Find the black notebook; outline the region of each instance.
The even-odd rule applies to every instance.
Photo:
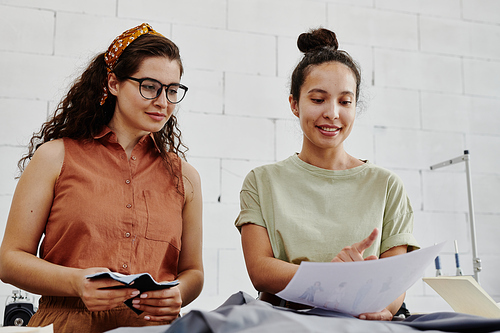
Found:
[[[126,275],[114,272],[104,272],[91,275],[87,275],[86,278],[90,279],[111,278],[119,282],[123,283],[123,286],[116,286],[111,288],[133,288],[138,290],[142,293],[149,291],[159,290],[163,289],[167,289],[178,285],[179,281],[177,280],[169,282],[161,283],[156,282],[149,273],[145,273],[130,275]],[[143,311],[137,309],[133,307],[132,302],[133,298],[132,298],[125,301],[125,304],[135,312],[140,315]]]

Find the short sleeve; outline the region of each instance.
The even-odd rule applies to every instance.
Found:
[[[387,198],[384,214],[382,236],[382,241],[380,249],[380,254],[394,247],[404,245],[408,245],[408,252],[415,250],[420,248],[416,240],[413,235],[413,227],[414,217],[412,208],[402,182],[398,176],[394,175],[388,179],[389,181],[386,198]]]
[[[250,223],[258,225],[267,228],[266,224],[263,218],[261,209],[260,200],[258,192],[256,183],[256,179],[254,171],[251,171],[246,177],[243,183],[242,189],[240,192],[240,212],[235,222],[235,226],[241,231],[241,227],[245,224]]]

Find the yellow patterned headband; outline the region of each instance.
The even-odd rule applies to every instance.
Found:
[[[151,34],[161,36],[163,37],[163,35],[157,32],[147,23],[144,23],[136,27],[128,30],[124,32],[119,36],[112,42],[104,56],[106,64],[107,73],[112,72],[119,58],[128,45],[140,36],[146,34]],[[107,79],[104,86],[104,92],[99,105],[103,105],[108,96]]]

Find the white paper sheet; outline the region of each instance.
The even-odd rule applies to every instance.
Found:
[[[432,263],[445,243],[441,243],[436,245],[401,255],[371,261],[340,263],[328,263],[302,262],[297,272],[287,286],[276,295],[289,301],[347,313],[357,316],[361,314],[381,311],[422,277],[426,268]]]

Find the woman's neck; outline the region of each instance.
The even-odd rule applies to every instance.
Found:
[[[111,121],[108,126],[115,134],[118,142],[122,147],[125,151],[128,159],[130,158],[133,150],[136,145],[143,136],[147,134],[146,132],[129,131],[125,128]]]
[[[362,165],[364,162],[361,161],[348,154],[344,149],[343,146],[337,147],[334,149],[311,149],[303,145],[302,149],[298,156],[301,160],[307,163],[320,168],[330,170],[345,170],[353,168]]]

